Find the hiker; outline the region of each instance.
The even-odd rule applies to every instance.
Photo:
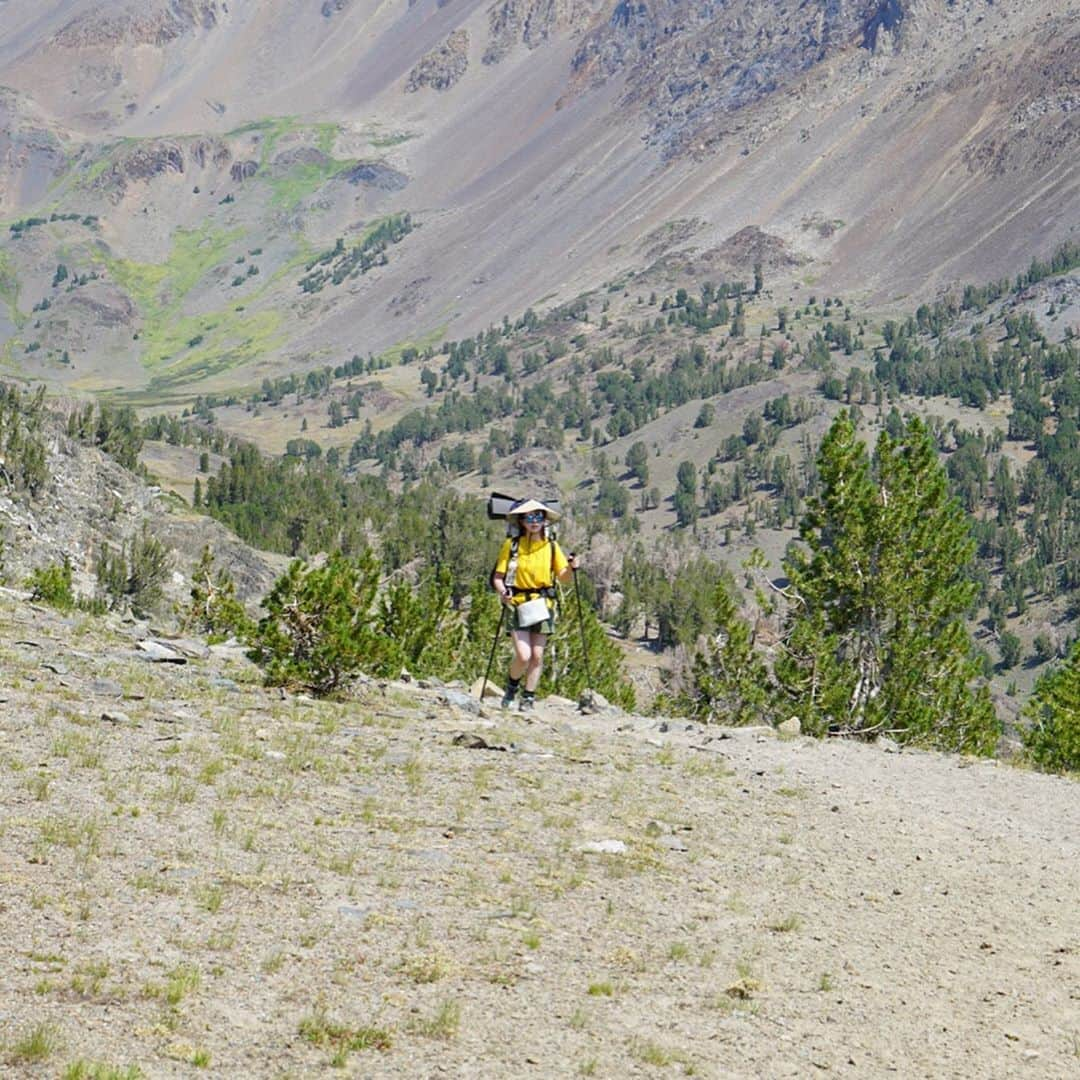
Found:
[[[555,581],[568,582],[579,565],[573,553],[568,559],[555,540],[547,538],[547,524],[559,521],[559,515],[539,500],[527,499],[514,504],[505,516],[516,522],[520,534],[514,539],[508,537],[502,545],[492,578],[493,587],[511,611],[511,634],[514,651],[502,704],[503,709],[511,707],[524,680],[519,711],[528,712],[535,708],[535,693],[541,674],[547,636],[553,631],[552,601],[555,595]]]

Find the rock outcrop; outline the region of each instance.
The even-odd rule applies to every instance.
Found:
[[[489,42],[483,56],[484,64],[497,63],[519,42],[532,50],[557,32],[580,31],[590,24],[595,3],[576,3],[571,0],[503,0],[491,8],[489,15]]]
[[[343,175],[350,184],[368,186],[384,191],[398,191],[405,187],[410,179],[403,173],[379,161],[361,161]]]
[[[232,154],[228,146],[222,140],[202,138],[195,141],[189,148],[189,157],[194,164],[201,168],[209,167],[223,169],[232,161]]]
[[[456,84],[465,73],[468,66],[469,35],[464,29],[454,31],[441,46],[425,55],[409,74],[405,88],[406,92],[412,93],[424,88],[428,88],[439,91],[446,91]]]
[[[103,171],[94,179],[92,186],[95,190],[107,193],[113,201],[119,201],[131,183],[145,183],[168,173],[181,174],[185,172],[185,154],[180,144],[171,140],[152,140],[137,144],[124,151]]]
[[[232,180],[239,183],[254,177],[259,169],[259,163],[254,160],[235,161],[230,170],[230,175]]]
[[[192,31],[199,29],[210,30],[216,26],[227,5],[214,0],[160,0],[149,5],[132,5],[115,12],[89,11],[71,20],[54,36],[53,43],[61,48],[76,49],[100,47],[142,45],[163,46]]]
[[[860,0],[804,5],[791,10],[780,0],[705,0],[692,4],[677,0],[662,0],[649,4],[618,0],[608,18],[584,36],[573,58],[574,73],[585,84],[596,84],[618,76],[626,79],[626,103],[644,107],[651,121],[650,138],[671,153],[677,152],[718,116],[744,108],[789,85],[832,54],[853,48],[875,49],[882,34],[896,35],[906,15],[903,0]]]

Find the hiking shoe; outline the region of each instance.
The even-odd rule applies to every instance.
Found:
[[[519,712],[524,713],[531,713],[535,711],[536,701],[535,696],[527,694],[522,697],[519,707]]]
[[[517,687],[506,690],[501,700],[500,707],[505,710],[513,707],[517,692]]]

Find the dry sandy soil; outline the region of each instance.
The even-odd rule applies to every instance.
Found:
[[[5,1076],[283,1077],[320,1075],[508,1077],[695,1075],[709,1077],[1074,1077],[1080,1074],[1080,804],[1076,783],[986,762],[838,742],[783,739],[764,729],[705,729],[610,712],[584,716],[569,703],[544,702],[531,724],[440,687],[362,682],[347,702],[320,703],[267,691],[240,652],[221,647],[182,664],[148,662],[139,650],[146,627],[58,615],[5,590],[0,596],[0,938],[0,1058]]]

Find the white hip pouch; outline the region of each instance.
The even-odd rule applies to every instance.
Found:
[[[536,598],[516,606],[516,625],[518,629],[524,629],[537,624],[549,618],[550,614],[547,602],[544,598]]]

